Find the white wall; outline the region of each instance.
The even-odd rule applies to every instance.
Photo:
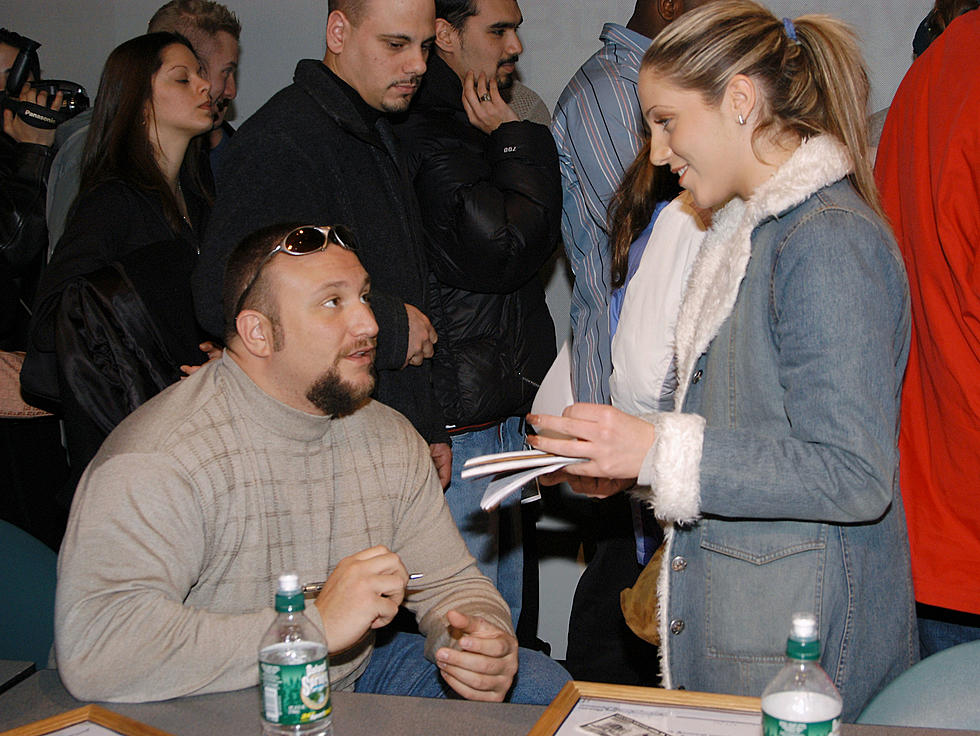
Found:
[[[0,0],[0,24],[40,41],[44,45],[40,53],[45,76],[67,78],[84,84],[94,96],[101,67],[108,52],[121,41],[145,31],[146,22],[163,0]],[[228,0],[227,5],[237,13],[243,24],[240,94],[236,108],[239,123],[261,105],[271,94],[289,82],[298,58],[322,58],[326,0]],[[527,49],[520,65],[523,78],[552,107],[567,79],[598,46],[597,36],[605,20],[627,21],[635,0],[522,0],[525,22],[521,33]],[[874,109],[887,105],[911,60],[910,44],[915,27],[931,5],[931,0],[768,0],[767,4],[778,15],[796,16],[806,12],[830,12],[853,23],[863,38],[874,85]]]

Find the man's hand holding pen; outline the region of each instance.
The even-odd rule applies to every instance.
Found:
[[[381,628],[391,622],[404,598],[410,576],[398,555],[384,546],[375,546],[344,558],[326,580],[314,603],[321,616],[329,648],[332,655],[345,650],[357,643],[371,629]]]
[[[330,652],[333,656],[357,644],[369,630],[383,627],[392,621],[405,597],[409,582],[422,577],[422,573],[409,574],[399,556],[384,546],[375,546],[344,558],[325,581],[305,584],[302,589],[306,596],[315,595],[314,605],[321,615]],[[464,698],[500,702],[509,690],[518,666],[518,644],[514,635],[478,616],[469,616],[452,609],[447,615],[446,624],[455,641],[455,646],[440,648],[436,654],[437,665],[445,682]]]

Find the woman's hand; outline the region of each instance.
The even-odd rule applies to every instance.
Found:
[[[530,434],[527,439],[532,447],[559,455],[588,458],[590,462],[571,464],[562,470],[569,475],[614,479],[635,479],[638,475],[644,459],[655,439],[655,429],[650,423],[607,405],[577,403],[566,408],[560,416],[529,414],[526,420],[538,430],[546,429],[571,436],[573,439],[561,439]],[[604,490],[596,486],[596,491]]]

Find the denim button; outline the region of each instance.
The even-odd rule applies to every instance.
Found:
[[[670,622],[670,632],[676,635],[679,634],[684,630],[685,626],[685,622],[679,619],[675,619]]]
[[[672,559],[671,563],[671,567],[673,571],[682,571],[687,568],[687,563],[685,558],[681,556],[677,556]]]
[[[693,384],[697,384],[700,380],[703,375],[703,370],[699,369],[693,374],[692,381]]]

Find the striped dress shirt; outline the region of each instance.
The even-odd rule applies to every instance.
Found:
[[[562,237],[574,277],[571,299],[572,348],[572,378],[575,397],[578,401],[609,403],[608,381],[612,366],[608,314],[610,291],[611,256],[606,225],[606,210],[625,170],[635,159],[641,144],[641,118],[637,94],[637,80],[641,59],[651,40],[618,24],[606,23],[600,35],[603,47],[585,63],[572,78],[559,98],[552,122],[552,132],[557,143],[563,188]]]

